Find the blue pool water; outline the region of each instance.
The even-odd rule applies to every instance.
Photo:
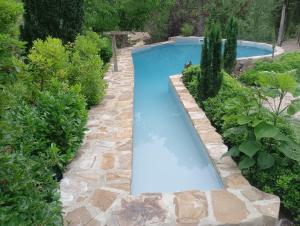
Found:
[[[193,64],[199,63],[201,48],[200,44],[194,43],[177,43],[157,46],[133,53],[133,58],[135,74],[134,117],[133,150],[133,172],[131,188],[132,194],[136,194],[148,192],[171,192],[196,189],[201,190],[205,190],[218,189],[223,187],[222,183],[190,121],[169,84],[169,76],[180,73],[182,71],[184,64],[191,60]],[[238,49],[238,57],[243,57],[270,54],[268,50],[252,47],[240,46]]]

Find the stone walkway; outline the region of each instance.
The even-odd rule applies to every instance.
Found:
[[[119,63],[119,72],[112,72],[112,66],[106,74],[105,79],[108,83],[108,86],[105,97],[102,103],[90,110],[86,136],[83,144],[79,151],[77,156],[70,165],[60,185],[61,195],[66,225],[83,225],[96,226],[101,225],[97,218],[103,219],[106,211],[114,201],[118,195],[124,193],[129,194],[131,178],[132,140],[133,98],[133,67],[131,57],[131,48],[120,50]]]

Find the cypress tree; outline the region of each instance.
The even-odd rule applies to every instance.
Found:
[[[231,74],[233,71],[236,64],[237,50],[237,43],[238,27],[238,23],[236,18],[235,17],[231,17],[226,27],[226,39],[224,51],[224,69],[227,73]]]
[[[84,13],[84,0],[62,0],[61,21],[61,37],[60,37],[65,43],[68,42],[73,42],[75,39],[77,34],[80,33],[83,25]]]
[[[222,46],[221,31],[220,26],[212,23],[210,26],[209,31],[206,33],[202,49],[201,68],[201,76],[199,80],[200,82],[198,87],[199,89],[199,95],[201,100],[205,100],[210,97],[216,96],[221,87],[223,78],[221,71],[222,61]]]
[[[209,79],[211,72],[211,63],[210,58],[211,58],[208,44],[209,40],[207,32],[206,31],[202,48],[201,65],[201,74],[199,79],[198,77],[198,99],[201,100],[205,100],[208,95],[208,91],[207,87],[209,86]]]
[[[27,42],[27,47],[30,48],[34,40],[39,39],[45,40],[47,36],[60,37],[60,12],[61,0],[23,0],[24,8],[24,23],[21,29],[21,38]]]
[[[62,39],[64,43],[74,41],[76,34],[81,32],[81,28],[83,24],[83,20],[84,16],[83,6],[84,0],[23,0],[25,13],[24,14],[24,23],[21,29],[21,38],[27,42],[27,47],[30,48],[34,40],[39,39],[45,40],[49,36]]]
[[[217,95],[221,87],[223,77],[221,72],[222,66],[222,46],[221,29],[219,25],[220,24],[216,24],[214,25],[213,25],[211,30],[210,33],[210,51],[212,56],[211,57],[211,68],[212,66],[211,73],[210,83],[209,90],[209,97],[212,97]]]

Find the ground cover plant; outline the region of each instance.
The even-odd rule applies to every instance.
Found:
[[[267,192],[275,194],[281,198],[282,204],[282,212],[293,220],[296,224],[300,224],[300,191],[299,187],[300,179],[300,166],[299,129],[292,116],[300,110],[299,101],[295,100],[285,107],[281,105],[282,101],[277,101],[273,108],[267,108],[265,104],[267,99],[273,103],[273,99],[282,99],[289,93],[293,93],[295,97],[298,95],[297,84],[297,72],[292,70],[298,70],[298,60],[297,54],[287,54],[280,59],[270,62],[260,62],[252,69],[244,74],[241,78],[242,81],[247,81],[244,76],[251,74],[251,78],[256,78],[248,84],[255,84],[255,86],[247,86],[224,72],[224,80],[221,88],[217,95],[204,101],[197,96],[198,90],[197,90],[199,79],[202,75],[201,70],[199,66],[193,66],[184,70],[183,75],[183,80],[190,92],[204,109],[209,118],[222,135],[229,149],[226,155],[232,156],[238,164],[243,173],[253,185]],[[263,73],[257,70],[262,68]],[[269,72],[263,71],[269,68]]]

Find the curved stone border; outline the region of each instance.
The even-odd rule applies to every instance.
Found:
[[[211,125],[205,114],[198,106],[183,84],[179,75],[171,77],[171,83],[184,107],[192,121],[225,185],[225,189],[213,191],[189,191],[170,193],[149,193],[136,196],[130,195],[132,147],[133,101],[133,91],[134,81],[131,48],[121,49],[119,56],[119,72],[113,72],[112,65],[105,76],[108,86],[106,94],[102,103],[90,110],[86,136],[83,144],[79,151],[77,156],[68,168],[60,184],[61,198],[63,206],[65,225],[106,226],[130,226],[153,225],[157,226],[228,225],[262,226],[269,225],[274,225],[278,216],[280,202],[279,198],[262,192],[249,185],[231,158],[221,158],[222,154],[226,152],[227,148],[223,143],[222,138]]]

